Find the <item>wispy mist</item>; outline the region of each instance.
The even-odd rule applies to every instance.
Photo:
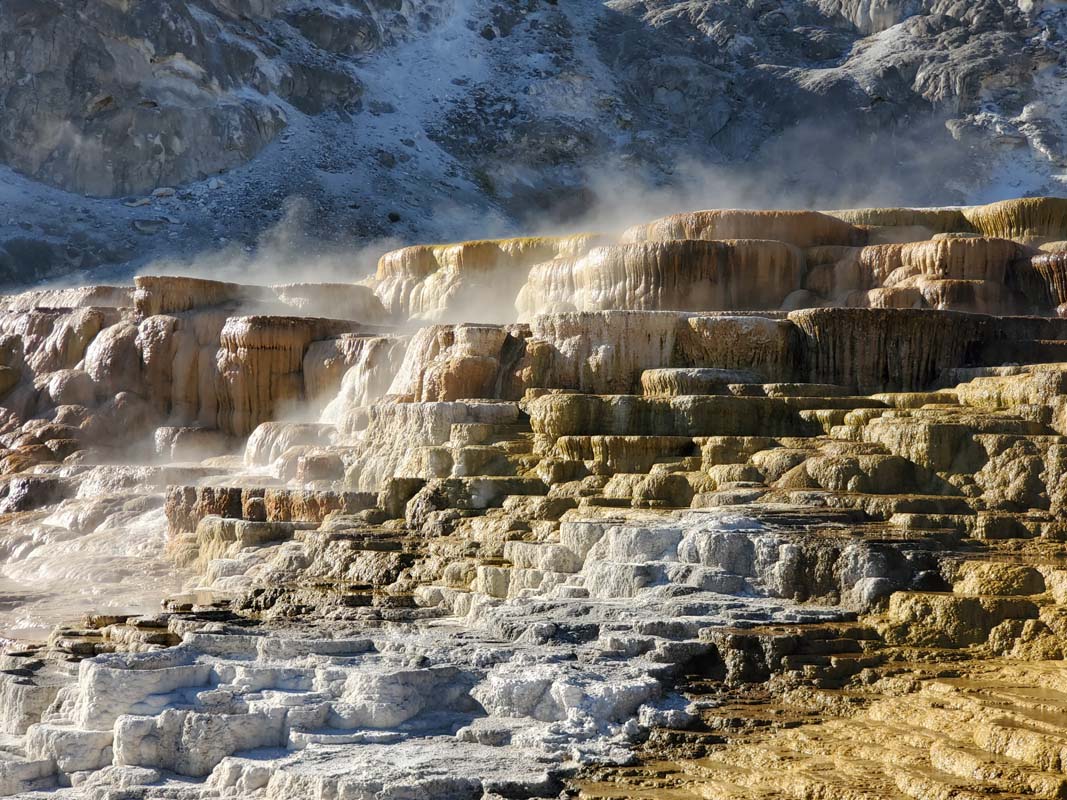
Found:
[[[286,203],[285,212],[281,221],[265,230],[251,247],[234,244],[190,257],[154,260],[139,270],[138,275],[179,275],[242,283],[265,285],[311,282],[316,283],[354,283],[373,275],[379,254],[403,244],[395,239],[377,239],[358,247],[341,245],[314,234],[313,216],[315,212],[311,203],[301,197],[290,197]]]
[[[689,157],[680,159],[668,174],[619,162],[604,162],[588,169],[583,177],[592,200],[583,213],[571,219],[550,221],[531,216],[529,223],[553,231],[592,230],[615,231],[668,214],[708,208],[789,209],[827,209],[898,206],[933,206],[966,204],[981,187],[979,146],[954,139],[940,117],[929,117],[924,123],[876,135],[864,135],[829,124],[807,123],[791,128],[768,142],[753,159],[727,164],[710,163]]]

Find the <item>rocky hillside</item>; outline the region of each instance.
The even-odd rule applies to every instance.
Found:
[[[1064,23],[1067,13],[1057,2],[990,0],[656,0],[597,3],[383,0],[160,0],[4,0],[0,8],[0,159],[11,169],[0,172],[0,280],[25,282],[98,267],[121,265],[250,242],[285,216],[291,196],[307,200],[300,223],[321,247],[387,237],[409,241],[575,224],[582,219],[619,223],[683,208],[748,205],[793,206],[984,201],[1054,187],[1065,167]]]

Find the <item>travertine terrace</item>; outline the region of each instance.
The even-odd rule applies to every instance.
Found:
[[[382,256],[375,276],[359,282],[254,286],[183,277],[139,276],[134,285],[45,290],[2,298],[0,317],[0,626],[10,640],[0,660],[0,795],[105,798],[533,798],[916,798],[1067,798],[1067,199],[1029,198],[980,207],[827,211],[698,211],[651,221],[623,232],[409,247]]]

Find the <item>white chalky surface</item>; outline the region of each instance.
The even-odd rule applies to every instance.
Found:
[[[782,582],[794,546],[769,527],[749,518],[693,512],[658,524],[605,522],[564,523],[558,544],[518,547],[511,557],[531,585],[509,599],[430,586],[419,592],[422,604],[444,603],[459,616],[371,629],[337,621],[309,624],[298,630],[260,629],[248,634],[188,633],[182,645],[157,652],[100,656],[81,662],[76,678],[24,740],[11,739],[10,761],[0,761],[0,789],[9,794],[40,787],[57,796],[105,797],[108,789],[138,786],[137,797],[211,797],[478,798],[488,791],[513,796],[555,796],[559,778],[583,763],[626,762],[650,724],[685,724],[685,704],[664,685],[678,664],[707,651],[699,631],[717,626],[830,619],[841,611],[775,598],[791,592]]]

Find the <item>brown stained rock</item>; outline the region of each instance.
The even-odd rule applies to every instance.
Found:
[[[452,478],[428,481],[405,505],[405,520],[413,529],[436,530],[441,514],[448,514],[450,519],[456,519],[473,511],[483,511],[488,508],[501,506],[506,497],[520,495],[544,495],[547,491],[545,484],[538,478],[499,477],[481,477],[477,478]]]
[[[345,492],[292,489],[279,489],[267,488],[263,496],[265,512],[267,521],[288,521],[321,523],[326,516],[333,512],[348,514],[375,507],[377,503],[377,495],[369,492]]]
[[[42,444],[18,448],[14,450],[0,451],[0,475],[8,475],[28,471],[37,465],[57,461],[55,455],[49,448]]]
[[[1044,578],[1039,570],[1029,566],[994,562],[971,561],[961,564],[953,585],[953,592],[966,595],[991,595],[1006,596],[1043,594],[1046,587]]]
[[[39,392],[38,403],[45,408],[76,405],[86,406],[95,404],[97,391],[92,379],[86,371],[78,369],[63,369],[41,375],[34,383]]]
[[[549,394],[527,401],[525,406],[535,433],[554,438],[571,435],[710,436],[726,434],[735,435],[801,435],[810,430],[794,409],[781,399],[720,396],[689,396],[670,398],[622,395],[604,396],[569,394]]]
[[[0,362],[12,379],[0,418],[0,470],[10,471],[0,509],[82,536],[114,516],[149,514],[166,484],[167,552],[204,594],[174,600],[177,623],[157,616],[65,630],[53,642],[65,656],[168,647],[206,623],[241,626],[278,619],[380,624],[495,610],[497,600],[582,601],[575,621],[500,630],[526,646],[562,637],[595,637],[610,655],[706,670],[717,699],[692,708],[712,716],[731,691],[752,691],[744,711],[724,710],[703,729],[653,731],[646,753],[685,761],[691,793],[730,796],[739,773],[754,796],[963,797],[974,787],[973,748],[1044,769],[1054,750],[1017,732],[1032,724],[1012,706],[1055,709],[1067,678],[994,703],[931,681],[980,671],[999,688],[1010,663],[1063,657],[1067,637],[1061,546],[1067,538],[1067,320],[978,315],[933,308],[1052,313],[1059,277],[1014,231],[1056,230],[1055,203],[1021,205],[1032,221],[969,220],[963,210],[877,210],[849,215],[713,212],[657,222],[614,247],[582,238],[405,249],[384,258],[372,290],[352,285],[293,285],[266,289],[184,279],[148,279],[138,282],[138,312],[49,309],[0,312]],[[519,296],[544,313],[526,324],[446,323],[364,334],[351,319],[406,308],[449,319],[490,287]],[[639,606],[653,593],[694,612],[643,622],[639,637],[598,630],[593,611],[616,590]],[[686,641],[703,611],[691,594],[765,596],[712,638]],[[768,631],[758,623],[795,601],[869,615],[855,623]],[[127,445],[155,434],[150,458],[203,460],[203,466],[92,466],[128,456]],[[995,797],[1064,793],[1034,770],[997,779]],[[815,737],[793,732],[802,716],[828,718],[838,711],[871,727],[885,744],[829,720]],[[755,742],[747,755],[702,761],[699,750],[740,733]],[[244,441],[245,460],[199,452]],[[687,552],[644,548],[661,537],[686,540]],[[783,303],[869,306],[754,311]],[[326,304],[344,321],[300,316]],[[782,761],[762,741],[797,747]],[[762,226],[759,241],[721,240]],[[686,526],[707,516],[708,530]]]
[[[235,446],[235,441],[218,430],[196,427],[175,427],[161,426],[155,430],[155,454],[172,461],[200,461],[206,458],[232,452]]]
[[[296,476],[297,481],[305,484],[314,481],[328,481],[335,482],[344,479],[345,467],[341,457],[334,453],[324,452],[312,452],[299,457]]]
[[[780,447],[758,451],[751,456],[751,463],[769,483],[774,483],[795,467],[803,463],[813,453],[808,450]]]
[[[866,238],[864,231],[847,222],[819,212],[795,211],[707,210],[691,212],[670,216],[628,229],[623,235],[623,240],[630,242],[705,239],[766,239],[786,242],[800,248],[807,248],[822,245],[861,245]]]
[[[140,356],[142,384],[139,388],[140,393],[164,414],[169,412],[171,407],[172,389],[176,381],[188,380],[186,375],[173,375],[178,347],[190,345],[186,337],[180,337],[177,333],[181,321],[174,316],[156,315],[144,318],[138,325],[136,343]]]
[[[172,486],[167,489],[165,504],[165,510],[169,531],[172,536],[182,532],[195,532],[200,520],[208,516],[215,516],[238,519],[242,517],[242,489],[237,487],[205,486]]]
[[[1067,394],[1067,367],[1060,365],[1048,365],[1018,375],[977,377],[956,387],[955,395],[959,402],[966,406],[989,410],[1008,409],[1023,405],[1051,405],[1057,398]]]
[[[837,492],[876,494],[906,494],[919,491],[924,478],[918,474],[913,463],[899,456],[883,455],[835,456],[829,455],[816,455],[808,458],[784,474],[774,485],[778,488],[817,488]]]
[[[883,633],[888,642],[940,647],[963,647],[984,642],[995,627],[1008,619],[1020,620],[1033,619],[1038,616],[1038,607],[1029,599],[1016,597],[980,596],[953,594],[899,592],[891,595]]]
[[[788,316],[804,337],[803,349],[808,379],[814,382],[837,383],[854,387],[863,392],[912,391],[927,388],[944,369],[964,362],[969,349],[985,335],[989,319],[945,312],[932,313],[916,310],[881,309],[818,309],[792,312]]]
[[[416,560],[415,554],[403,549],[402,542],[389,538],[380,538],[365,526],[351,530],[309,532],[303,537],[311,566],[296,578],[327,583],[335,582],[341,585],[356,585],[370,588],[385,589],[395,583],[404,571],[410,568]]]
[[[699,450],[692,438],[681,436],[561,436],[555,440],[551,455],[562,461],[592,461],[606,469],[608,473],[623,472],[647,472],[659,459],[697,455]]]
[[[367,491],[379,491],[384,480],[394,476],[417,477],[405,468],[411,458],[419,453],[419,448],[439,446],[449,442],[453,424],[491,424],[505,426],[515,424],[519,416],[518,405],[508,402],[441,402],[435,403],[383,402],[370,407],[368,424],[363,439],[364,447],[350,467],[346,476],[346,484]]]
[[[45,442],[45,446],[51,451],[57,461],[62,461],[82,450],[82,443],[77,439],[50,439]]]
[[[759,382],[756,372],[710,368],[663,368],[645,370],[641,375],[642,393],[649,396],[662,395],[712,394],[726,394],[730,384],[754,384]]]
[[[1056,308],[1067,304],[1067,250],[1035,256],[1031,259],[1032,275],[1030,275],[1031,293],[1037,295],[1039,305]]]
[[[985,463],[986,453],[973,441],[974,430],[965,419],[943,418],[920,418],[885,415],[867,424],[862,430],[863,441],[880,444],[890,452],[901,456],[919,465],[938,472],[956,471],[963,472],[974,472]]]
[[[920,231],[925,239],[936,233],[953,232],[976,232],[961,208],[866,208],[861,209],[838,210],[823,212],[829,215],[858,226],[881,228],[900,228]]]
[[[426,480],[419,478],[403,478],[396,477],[385,480],[378,496],[377,505],[383,509],[389,519],[398,519],[404,517],[406,504],[425,486]]]
[[[79,428],[73,426],[38,418],[26,422],[22,427],[23,433],[34,436],[41,442],[56,438],[77,438],[80,433]]]
[[[685,473],[660,473],[646,476],[633,490],[632,496],[635,507],[660,508],[685,508],[690,506],[695,495],[712,487],[706,486],[693,486],[694,481]]]
[[[1016,262],[1030,252],[1028,248],[1006,239],[967,237],[945,237],[921,242],[875,246],[862,248],[856,252],[857,267],[862,277],[853,285],[838,288],[855,289],[907,286],[909,281],[921,278],[935,280],[980,281],[1000,286],[1003,292],[1007,276]]]
[[[19,382],[22,376],[20,369],[10,366],[0,365],[0,398],[8,394]]]
[[[231,557],[248,547],[262,547],[268,544],[289,539],[293,536],[294,528],[290,522],[258,522],[214,516],[206,516],[197,523],[195,534],[197,553],[194,567],[200,572],[204,572],[212,560]]]
[[[989,507],[995,509],[1021,511],[1031,508],[1047,508],[1049,504],[1045,480],[1045,463],[1042,450],[1031,441],[1020,439],[1010,442],[998,442],[994,445],[990,441],[994,437],[982,437],[989,453],[988,461],[974,475],[974,481],[982,490]]]
[[[143,317],[188,311],[196,308],[214,306],[240,301],[255,295],[255,289],[237,284],[184,276],[137,276],[134,280],[135,287],[134,304],[139,315]]]
[[[390,394],[411,396],[415,402],[445,401],[494,396],[510,332],[503,326],[458,325],[454,326],[430,326],[419,331],[412,339],[405,358],[389,390]]]
[[[229,318],[223,328],[216,363],[218,374],[218,427],[225,432],[245,437],[260,423],[269,420],[276,411],[287,404],[297,405],[305,400],[302,365],[305,352],[312,341],[351,331],[357,323],[315,318],[249,316]]]
[[[521,319],[531,319],[538,314],[571,311],[618,310],[622,309],[699,311],[779,309],[786,297],[800,288],[803,271],[803,254],[796,248],[779,241],[763,241],[714,237],[728,241],[661,241],[599,247],[578,258],[552,261],[533,268],[516,302]]]
[[[149,438],[152,430],[160,421],[158,411],[139,395],[132,392],[120,392],[101,404],[94,412],[90,414],[81,426],[86,441],[108,447],[122,447],[135,453],[142,447],[150,447]]]
[[[712,489],[723,487],[729,484],[748,483],[763,483],[765,477],[757,467],[749,464],[716,464],[706,468],[706,473],[712,485]]]
[[[520,495],[505,497],[502,506],[503,510],[509,514],[521,520],[558,520],[569,510],[577,507],[577,503],[573,498],[561,497],[544,497]]]
[[[25,348],[27,365],[37,373],[76,367],[85,356],[87,347],[101,331],[119,322],[123,315],[118,309],[89,307],[62,311],[55,321],[47,336],[33,346]]]

